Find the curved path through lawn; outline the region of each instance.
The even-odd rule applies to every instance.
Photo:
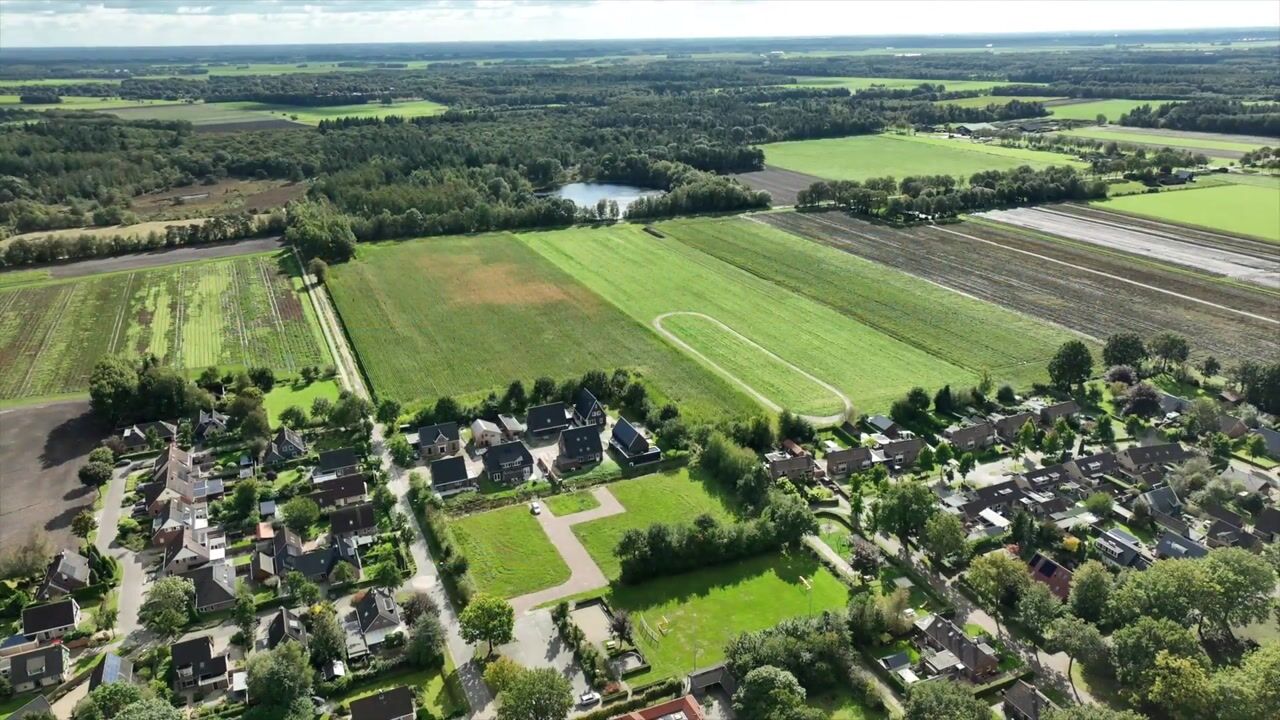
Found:
[[[653,319],[652,325],[662,335],[739,386],[766,407],[775,412],[779,412],[783,409],[780,405],[751,386],[747,383],[694,348],[662,325],[662,321],[667,318],[680,315],[697,317],[712,323],[776,361],[830,392],[840,400],[844,409],[841,413],[823,416],[809,415],[799,415],[805,420],[818,427],[835,425],[844,420],[854,407],[851,400],[839,389],[786,360],[737,331],[716,318],[700,312],[688,311],[674,311],[661,314]]]
[[[600,506],[591,509],[563,516],[555,516],[544,503],[542,513],[536,516],[544,531],[571,570],[571,576],[567,581],[557,586],[515,597],[510,600],[516,615],[521,615],[541,605],[586,591],[607,586],[609,581],[572,530],[574,525],[624,513],[626,509],[606,486],[593,488],[592,493]]]

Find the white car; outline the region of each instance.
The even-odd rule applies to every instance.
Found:
[[[600,702],[601,698],[600,694],[594,691],[589,691],[582,694],[579,699],[579,706],[589,706]]]
[[[539,502],[535,501],[530,503],[530,510],[532,514],[537,515],[541,514],[541,507]]]

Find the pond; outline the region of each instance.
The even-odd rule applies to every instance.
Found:
[[[570,183],[551,192],[552,196],[571,200],[580,207],[593,208],[600,199],[610,199],[617,202],[620,214],[625,214],[628,207],[638,198],[662,195],[664,191],[628,185],[604,183]]]

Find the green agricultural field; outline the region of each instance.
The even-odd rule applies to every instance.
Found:
[[[685,574],[652,580],[635,586],[613,586],[607,597],[612,608],[628,610],[636,627],[636,639],[652,669],[628,680],[637,684],[687,674],[691,668],[709,666],[723,660],[725,644],[738,634],[772,627],[781,620],[844,607],[849,597],[848,589],[809,554],[799,553],[790,556],[768,555]]]
[[[1081,120],[1094,121],[1099,114],[1104,115],[1109,122],[1117,122],[1122,114],[1130,112],[1133,108],[1146,104],[1155,107],[1168,101],[1152,100],[1103,99],[1081,102],[1067,102],[1049,107],[1052,117],[1059,119]]]
[[[771,361],[768,352],[844,392],[859,412],[882,410],[913,385],[936,387],[974,382],[976,374],[884,333],[838,311],[743,270],[675,239],[687,234],[700,232],[698,222],[660,224],[658,229],[675,237],[661,239],[650,236],[639,225],[623,224],[602,228],[581,228],[520,235],[523,241],[640,322],[652,325],[658,319],[662,327],[701,354],[715,352],[709,332],[722,335],[738,333],[759,347],[743,346],[754,354],[738,360],[731,369],[738,379],[761,392],[760,387],[805,389],[796,370]],[[670,314],[694,312],[710,316],[730,330],[704,323],[703,332],[682,334],[683,326],[665,327]],[[827,405],[807,408],[808,393],[770,398],[774,403],[804,413],[823,412]]]
[[[1146,133],[1099,127],[1086,127],[1060,133],[1066,135],[1086,137],[1101,140],[1173,148],[1183,148],[1199,150],[1219,150],[1241,152],[1247,152],[1262,147],[1263,143],[1228,141],[1211,137],[1202,139],[1193,136]]]
[[[228,368],[266,366],[292,375],[305,365],[326,365],[331,361],[291,255],[259,254],[229,259],[77,278],[0,286],[0,367],[0,400],[37,397],[86,390],[90,371],[99,358],[110,353],[134,357],[152,353],[164,363],[193,372],[212,365]]]
[[[628,529],[644,529],[657,522],[671,523],[688,522],[703,514],[709,514],[724,522],[733,520],[735,503],[731,495],[696,470],[692,475],[686,467],[678,470],[619,481],[607,486],[628,512],[575,525],[573,531],[606,576],[612,580],[620,576],[620,565],[614,553],[618,542]]]
[[[1011,148],[964,139],[949,139],[937,137],[882,134],[775,143],[760,146],[766,152],[766,164],[833,180],[863,180],[873,177],[892,176],[900,179],[911,175],[944,174],[966,178],[979,171],[1009,169],[1024,165],[1040,168],[1056,165],[1080,165],[1064,155],[1020,148]]]
[[[172,102],[127,99],[116,97],[62,96],[62,102],[55,104],[22,104],[18,95],[0,95],[0,107],[10,108],[17,107],[34,110],[89,110],[108,109],[154,105],[159,106],[172,104]]]
[[[745,415],[758,408],[750,399],[656,336],[646,324],[631,319],[509,233],[467,237],[446,237],[394,243],[360,244],[356,260],[332,267],[327,282],[366,373],[378,394],[407,402],[500,391],[516,378],[528,383],[543,374],[558,379],[577,377],[587,370],[626,367],[641,374],[661,398],[677,402],[686,416],[710,419]]]
[[[792,87],[817,87],[821,88],[844,87],[853,92],[870,88],[874,86],[882,86],[888,89],[899,89],[916,87],[923,83],[942,84],[949,91],[986,91],[997,86],[1010,84],[1005,81],[983,80],[979,81],[961,80],[943,80],[867,77],[798,77]]]
[[[219,103],[235,109],[262,114],[258,117],[272,117],[315,125],[322,120],[341,117],[376,118],[391,116],[413,117],[443,114],[448,108],[444,105],[426,100],[415,100],[388,104],[373,103],[327,106],[303,107],[247,102]]]
[[[279,425],[279,414],[291,406],[298,406],[310,414],[312,403],[317,399],[323,397],[336,402],[339,395],[339,387],[335,380],[318,380],[309,384],[282,382],[277,382],[271,391],[264,396],[264,407],[267,412],[272,426]]]
[[[939,103],[968,108],[983,108],[993,104],[1003,106],[1014,100],[1025,102],[1045,102],[1063,99],[1059,97],[1047,96],[1008,96],[982,95],[977,97],[958,98],[938,101]]]
[[[556,586],[570,579],[570,570],[537,521],[523,503],[495,510],[467,516],[451,521],[450,525],[462,552],[468,557],[470,571],[479,592],[510,598]]]
[[[1047,380],[1046,363],[1062,343],[1071,338],[1069,332],[989,303],[963,296],[905,273],[787,233],[764,224],[736,219],[672,221],[663,225],[663,231],[689,245],[798,294],[804,295],[868,326],[954,364],[978,373],[987,368],[997,382],[1010,382],[1022,387]]]
[[[190,122],[194,125],[217,125],[237,123],[259,122],[272,119],[271,114],[248,110],[238,107],[239,103],[179,103],[177,104],[155,105],[109,109],[104,111],[123,119],[132,120],[143,119],[173,121],[178,120]]]
[[[1095,203],[1098,207],[1150,217],[1157,219],[1250,236],[1280,243],[1280,195],[1274,188],[1252,185],[1221,185],[1184,191],[1126,196]]]

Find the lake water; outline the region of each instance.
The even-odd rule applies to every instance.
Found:
[[[625,214],[628,207],[636,200],[642,197],[663,195],[665,191],[627,185],[603,183],[571,183],[554,190],[550,195],[571,200],[580,207],[594,207],[600,199],[611,199],[617,202],[621,214]]]

